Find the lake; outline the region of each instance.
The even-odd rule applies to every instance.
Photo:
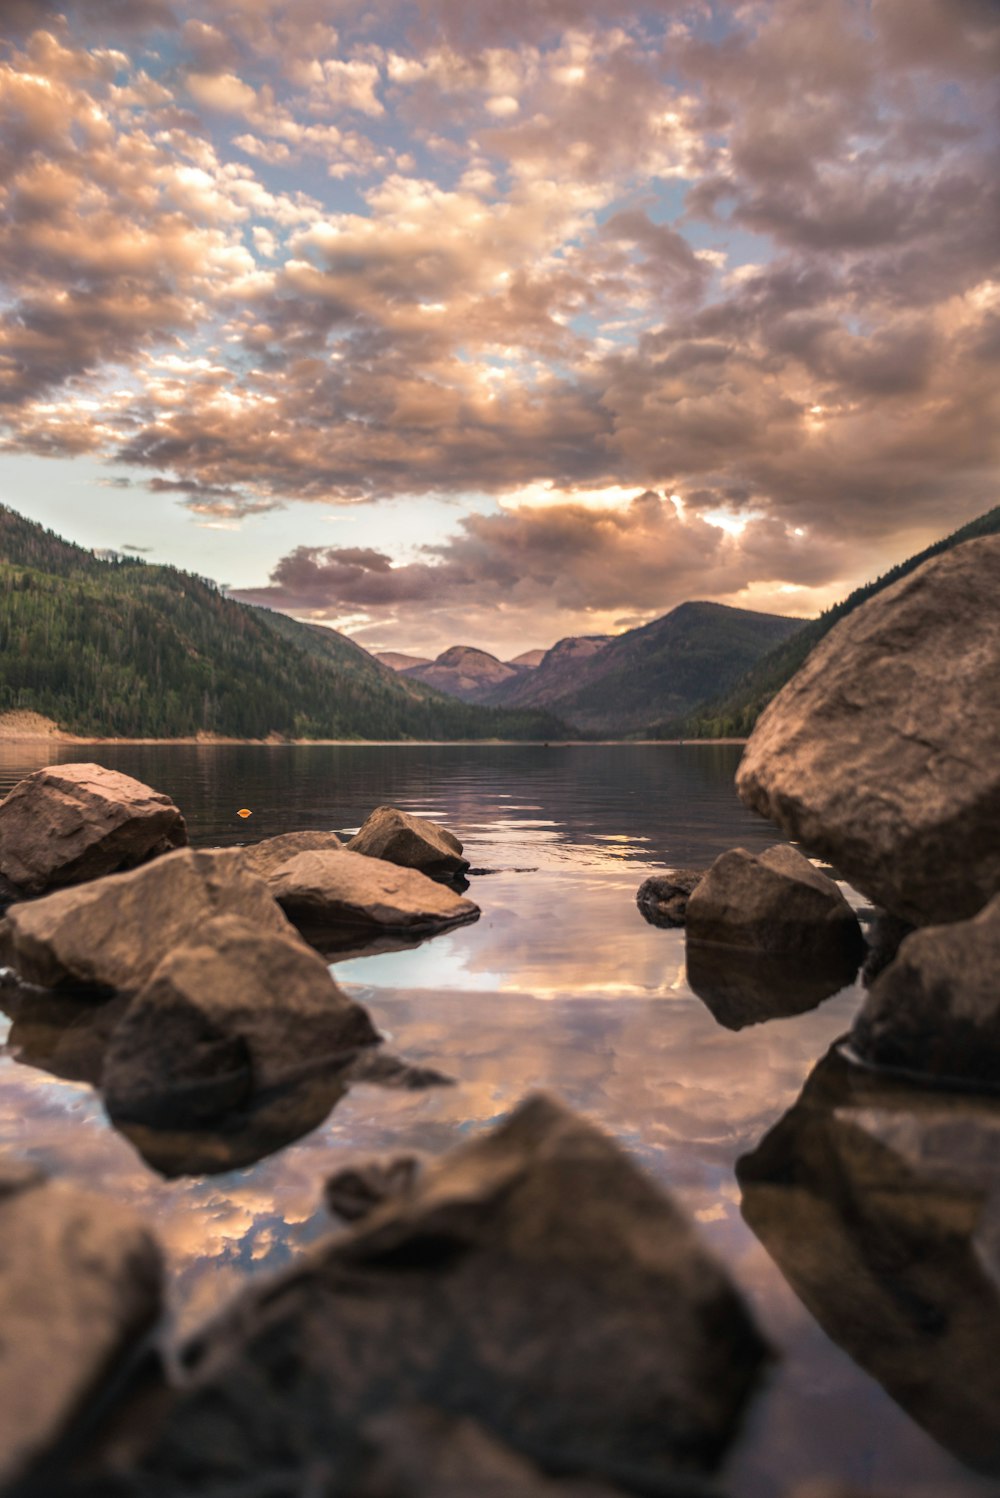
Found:
[[[705,865],[734,844],[760,850],[780,839],[773,829],[740,806],[732,786],[740,748],[726,745],[440,746],[143,746],[7,744],[0,746],[0,791],[46,762],[94,760],[137,777],[176,799],[196,846],[232,845],[306,827],[353,831],[375,805],[389,803],[443,822],[460,836],[475,869],[468,893],[482,908],[481,920],[408,949],[335,962],[336,979],[368,1007],[396,1053],[454,1076],[457,1085],[412,1093],[357,1086],[302,1138],[241,1169],[166,1179],[109,1125],[94,1090],[60,1071],[51,1035],[10,1036],[1,1061],[0,1128],[6,1149],[141,1208],[154,1222],[170,1262],[171,1337],[191,1331],[250,1275],[273,1271],[333,1225],[322,1205],[322,1182],[341,1164],[357,1154],[415,1148],[437,1153],[498,1119],[532,1088],[548,1088],[611,1132],[688,1209],[705,1241],[725,1260],[781,1356],[722,1475],[724,1490],[744,1498],[774,1498],[799,1481],[822,1475],[848,1479],[862,1492],[984,1494],[998,1490],[937,1443],[819,1328],[743,1219],[734,1166],[795,1101],[813,1065],[850,1024],[862,992],[855,984],[808,1013],[734,1031],[723,1027],[687,984],[683,932],[650,927],[635,907],[635,889],[650,872]]]

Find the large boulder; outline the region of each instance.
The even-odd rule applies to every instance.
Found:
[[[337,833],[329,831],[305,830],[278,835],[240,848],[244,866],[252,873],[267,881],[275,870],[299,853],[309,851],[336,851],[344,846]]]
[[[75,884],[135,866],[188,843],[184,819],[171,799],[127,775],[94,764],[84,763],[45,767],[22,779],[0,804],[0,873],[26,894],[33,895],[55,887]]]
[[[162,1263],[156,1242],[132,1211],[117,1202],[59,1182],[45,1183],[22,1167],[0,1164],[0,1486],[4,1490],[49,1452],[156,1320],[161,1306]]]
[[[805,957],[817,963],[849,953],[856,973],[865,946],[857,918],[837,886],[793,847],[777,844],[759,855],[738,847],[720,855],[691,893],[687,906],[686,923],[688,942],[707,942],[765,953]]]
[[[254,1481],[256,1491],[301,1491],[308,1473],[326,1472],[330,1491],[344,1491],[342,1463],[368,1420],[418,1403],[478,1421],[490,1436],[550,1473],[587,1474],[638,1492],[667,1492],[678,1475],[702,1472],[716,1462],[733,1434],[768,1352],[744,1302],[673,1202],[603,1133],[553,1100],[534,1096],[492,1133],[457,1148],[354,1227],[307,1251],[283,1280],[249,1290],[183,1353],[190,1378],[141,1468],[151,1492],[201,1491],[197,1478],[224,1457],[227,1492]]]
[[[479,906],[415,869],[402,867],[346,849],[338,852],[305,852],[297,855],[270,873],[267,886],[280,905],[298,922],[319,928],[380,929],[431,932],[477,918]]]
[[[973,916],[1000,888],[1000,602],[1000,535],[971,540],[935,558],[875,596],[836,625],[763,714],[747,746],[736,778],[741,799],[810,849],[826,857],[872,901],[918,926]]]
[[[443,826],[390,806],[381,806],[374,810],[347,845],[352,852],[432,874],[461,874],[469,867],[469,861],[463,857],[463,844]]]
[[[1000,899],[998,895],[972,920],[925,928],[905,937],[894,960],[875,978],[850,1035],[853,1049],[865,1062],[921,1074],[940,1081],[952,1080],[1000,1089]]]
[[[46,986],[75,985],[102,990],[136,990],[146,984],[163,958],[198,931],[214,915],[239,914],[260,931],[289,934],[293,930],[262,880],[244,870],[239,851],[209,852],[180,849],[131,872],[111,876],[10,907],[0,925],[0,957],[28,981]]]
[[[365,1010],[340,991],[323,960],[293,933],[260,931],[238,916],[222,916],[206,921],[182,946],[167,955],[132,1002],[111,1037],[104,1059],[101,1087],[111,1117],[174,1126],[217,1118],[244,1103],[252,1094],[283,1083],[336,1057],[346,1060],[358,1047],[375,1044],[380,1038]]]

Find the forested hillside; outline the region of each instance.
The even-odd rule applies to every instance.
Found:
[[[63,729],[86,736],[181,737],[207,731],[233,737],[360,738],[544,738],[559,735],[562,726],[547,713],[502,711],[469,706],[398,676],[339,633],[226,599],[208,579],[125,557],[103,560],[0,506],[0,710],[29,709],[51,717]]]

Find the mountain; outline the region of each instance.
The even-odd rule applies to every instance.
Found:
[[[487,652],[469,646],[452,646],[429,664],[409,668],[402,673],[408,680],[421,682],[468,703],[483,703],[505,682],[518,679],[521,673],[518,668],[506,664]]]
[[[431,658],[413,656],[398,652],[374,652],[374,658],[397,673],[412,667],[426,666],[431,664]]]
[[[801,628],[802,621],[704,602],[689,602],[646,625],[614,637],[583,637],[559,642],[533,673],[494,692],[488,700],[508,706],[545,707],[582,732],[612,735],[641,733],[651,722],[683,713],[734,685],[762,654]]]
[[[676,737],[744,737],[749,734],[763,709],[800,667],[812,649],[836,623],[875,594],[909,574],[929,559],[978,536],[1000,533],[1000,506],[997,506],[854,592],[815,620],[808,621],[786,640],[760,657],[736,683],[706,697],[694,710],[682,716],[669,717],[665,714],[652,730],[652,736]]]
[[[505,663],[511,666],[524,669],[533,669],[539,666],[548,652],[543,649],[533,649],[525,652]]]
[[[55,720],[62,728],[85,736],[178,737],[206,732],[235,737],[434,739],[477,738],[553,738],[565,733],[562,725],[545,713],[512,713],[470,706],[400,677],[338,632],[226,599],[211,580],[130,557],[100,558],[0,505],[0,710],[29,709]]]

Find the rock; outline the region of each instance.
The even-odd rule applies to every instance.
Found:
[[[76,884],[135,866],[188,843],[182,814],[169,798],[128,776],[95,764],[67,764],[40,769],[19,782],[0,804],[0,872],[24,893],[34,895],[54,887]]]
[[[710,942],[764,953],[798,955],[817,963],[831,960],[841,965],[845,952],[858,970],[865,946],[858,920],[836,885],[796,850],[786,845],[777,845],[758,855],[737,847],[719,856],[689,898],[686,923],[689,942]]]
[[[418,869],[430,874],[462,874],[469,866],[469,861],[462,857],[463,847],[460,841],[444,827],[390,806],[380,806],[372,812],[348,845],[350,851],[405,867]]]
[[[282,1280],[250,1289],[183,1354],[189,1380],[141,1469],[150,1491],[168,1492],[225,1457],[225,1476],[235,1492],[242,1480],[301,1492],[308,1472],[326,1471],[332,1491],[340,1491],[338,1467],[360,1427],[382,1414],[418,1403],[477,1421],[496,1439],[551,1473],[580,1473],[642,1492],[669,1492],[676,1479],[714,1464],[731,1438],[768,1351],[748,1311],[719,1264],[704,1250],[680,1209],[601,1131],[546,1097],[533,1097],[492,1133],[459,1147],[427,1169],[413,1189],[384,1203],[354,1228],[306,1251]]]
[[[874,981],[851,1032],[853,1050],[867,1063],[917,1073],[942,1082],[954,1081],[1000,1089],[1000,895],[971,920],[921,929],[905,937],[894,960]]]
[[[915,929],[912,924],[881,909],[875,909],[865,934],[868,948],[862,970],[862,980],[869,986],[875,979],[895,958],[902,940]]]
[[[0,1485],[4,1490],[49,1451],[155,1321],[161,1305],[162,1258],[153,1238],[132,1211],[113,1201],[59,1182],[45,1183],[31,1177],[0,1192]]]
[[[319,928],[384,929],[430,932],[478,918],[479,907],[415,869],[402,868],[382,860],[345,849],[340,853],[303,852],[273,871],[267,885],[282,907],[299,923]]]
[[[249,1097],[335,1058],[345,1059],[360,1047],[375,1044],[380,1039],[366,1011],[340,991],[323,960],[294,934],[260,930],[232,915],[208,920],[184,944],[166,956],[133,1001],[111,1037],[104,1061],[101,1084],[110,1116],[148,1123],[192,1123],[216,1118],[242,1104]]]
[[[343,847],[342,841],[335,832],[317,830],[286,833],[240,848],[244,867],[250,872],[267,881],[275,870],[300,852],[313,851],[335,851]]]
[[[416,1181],[423,1162],[415,1155],[399,1155],[386,1158],[374,1158],[343,1167],[328,1178],[325,1188],[325,1199],[328,1209],[348,1223],[358,1221],[389,1200],[408,1192]]]
[[[800,956],[774,955],[714,944],[689,941],[686,948],[686,975],[689,986],[706,1005],[720,1025],[734,1031],[769,1020],[801,1014],[812,1009],[853,982],[857,971],[856,960],[845,954],[843,960],[835,959],[817,963]]]
[[[919,926],[969,918],[1000,890],[1000,622],[1000,535],[971,540],[929,561],[842,619],[812,652],[801,669],[763,713],[746,748],[736,779],[741,799],[814,852],[828,856],[844,877],[876,904]]]
[[[851,1065],[835,1049],[815,1068],[795,1106],[737,1166],[744,1217],[794,1291],[828,1336],[884,1387],[913,1420],[964,1463],[994,1477],[1000,1476],[1000,1359],[1000,1231],[1000,1101],[921,1088]]]
[[[215,915],[234,914],[243,917],[259,931],[287,934],[294,931],[262,881],[243,869],[239,851],[202,852],[184,848],[128,873],[115,875],[10,907],[0,925],[0,953],[24,980],[45,986],[80,985],[101,990],[135,990],[147,983],[159,963]]]
[[[670,928],[683,927],[685,923],[688,899],[704,875],[705,870],[677,870],[670,874],[649,876],[640,886],[636,894],[636,902],[642,915],[649,923],[659,927]]]

